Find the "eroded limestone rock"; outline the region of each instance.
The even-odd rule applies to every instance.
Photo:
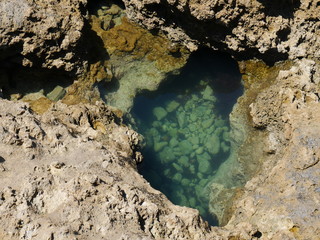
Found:
[[[45,0],[36,1],[28,0],[11,0],[7,1],[3,0],[0,3],[0,36],[1,56],[0,58],[1,64],[11,64],[21,63],[25,66],[38,66],[48,68],[60,68],[69,71],[82,72],[86,61],[78,50],[83,34],[84,24],[84,13],[82,12],[87,2],[86,0],[62,0],[64,1],[55,0],[49,2]]]
[[[302,238],[316,239],[320,229],[318,218],[314,213],[317,208],[317,203],[320,199],[316,189],[319,185],[319,169],[318,136],[320,131],[318,122],[319,116],[319,99],[317,95],[319,91],[319,64],[311,60],[304,59],[295,61],[287,70],[278,71],[275,83],[261,90],[254,102],[250,106],[250,112],[254,125],[262,130],[268,136],[261,136],[252,140],[262,141],[260,146],[262,153],[258,154],[264,161],[260,163],[259,172],[244,186],[244,194],[233,208],[237,209],[226,227],[231,228],[235,225],[245,225],[249,224],[257,229],[265,239],[274,239],[287,237],[295,239]],[[256,143],[256,150],[260,143]],[[255,136],[261,134],[256,132]]]
[[[312,19],[318,19],[319,7],[316,1],[311,0],[291,1],[274,1],[254,0],[250,1],[244,0],[239,0],[235,1],[231,0],[222,1],[214,0],[193,1],[177,0],[168,1],[148,0],[123,0],[127,8],[127,12],[129,17],[150,29],[161,29],[173,40],[177,42],[183,42],[189,49],[194,50],[200,45],[206,44],[221,50],[226,50],[237,56],[245,54],[246,58],[249,56],[262,58],[268,61],[282,60],[287,58],[292,59],[309,56],[320,57],[318,49],[320,45],[319,37],[319,22]]]
[[[1,113],[0,118],[0,156],[1,176],[0,199],[0,218],[2,222],[0,229],[1,239],[72,239],[76,238],[81,239],[167,239],[171,238],[180,239],[206,239],[211,234],[211,230],[205,222],[199,217],[199,213],[195,210],[188,208],[176,206],[169,202],[163,194],[151,188],[149,184],[136,172],[136,162],[140,161],[139,154],[135,149],[139,140],[138,134],[125,126],[116,123],[120,121],[109,108],[99,102],[95,105],[83,104],[70,106],[60,103],[55,104],[44,114],[40,116],[33,113],[25,103],[0,100]]]

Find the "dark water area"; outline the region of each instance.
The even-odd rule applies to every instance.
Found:
[[[213,225],[218,225],[216,218],[209,213],[210,182],[222,162],[230,156],[230,138],[229,134],[230,128],[228,117],[237,99],[243,92],[240,75],[237,64],[230,56],[212,51],[207,49],[203,49],[191,55],[190,59],[179,75],[170,76],[156,92],[145,92],[136,97],[131,113],[135,120],[138,130],[145,138],[145,146],[142,151],[144,158],[143,163],[138,166],[140,172],[150,183],[153,187],[161,191],[175,204],[198,209],[203,218]]]

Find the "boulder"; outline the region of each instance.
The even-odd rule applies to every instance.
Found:
[[[209,128],[213,125],[214,121],[214,119],[212,118],[208,118],[210,119],[205,120],[201,123],[203,128],[205,129]]]
[[[204,99],[209,101],[216,102],[217,100],[215,96],[214,96],[212,88],[210,86],[206,86],[206,87],[202,93],[203,100]]]
[[[62,87],[60,86],[56,86],[51,92],[47,94],[47,98],[53,101],[57,101],[63,98],[66,93],[66,90]]]
[[[190,154],[193,150],[192,145],[189,141],[185,140],[184,140],[180,142],[179,145],[181,152],[185,154],[186,155]]]
[[[208,151],[209,152],[214,155],[218,153],[219,153],[220,149],[220,141],[218,136],[214,134],[209,137],[208,138],[206,143],[205,144],[206,147]]]
[[[183,156],[179,158],[178,161],[179,165],[184,167],[188,167],[189,163],[189,161],[188,157],[184,156]]]
[[[210,174],[208,173],[212,172],[211,165],[209,161],[207,160],[202,160],[201,162],[200,160],[198,167],[198,171],[199,171],[204,174]]]
[[[164,147],[168,145],[168,143],[166,142],[157,142],[154,144],[154,148],[155,152],[157,152],[161,151]]]
[[[180,104],[176,101],[171,101],[167,106],[166,108],[167,112],[172,112],[176,110],[179,106]]]
[[[153,115],[155,116],[158,121],[164,118],[165,116],[166,118],[167,112],[164,108],[160,107],[157,107],[153,109]]]

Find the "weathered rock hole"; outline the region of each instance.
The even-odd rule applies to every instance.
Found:
[[[18,63],[14,62],[10,62],[6,65],[0,68],[0,87],[2,91],[2,97],[11,100],[21,100],[28,102],[34,101],[41,98],[48,98],[53,101],[57,101],[63,97],[66,92],[67,87],[71,85],[74,79],[66,72],[62,70],[52,69],[46,69],[34,67],[24,67]]]
[[[281,16],[285,18],[292,18],[293,16],[294,11],[299,8],[301,4],[300,0],[284,0],[276,1],[258,0],[265,6],[264,11],[265,13],[270,16]]]
[[[207,220],[211,225],[218,225],[222,217],[214,208],[209,209],[209,201],[212,206],[212,189],[224,191],[222,185],[215,183],[214,177],[219,171],[219,166],[230,157],[231,153],[229,115],[238,98],[242,93],[241,76],[236,62],[229,55],[218,53],[208,49],[203,49],[192,54],[188,62],[179,75],[171,76],[161,84],[158,90],[154,92],[145,92],[136,97],[134,105],[131,112],[137,124],[138,130],[145,138],[145,146],[142,152],[145,159],[142,164],[138,166],[140,172],[150,183],[153,187],[161,191],[175,204],[198,209],[203,218]],[[228,200],[224,199],[225,203],[222,208],[228,205]]]
[[[98,10],[101,9],[106,6],[106,7],[110,7],[113,3],[114,4],[122,8],[123,10],[125,7],[123,1],[119,0],[111,0],[107,1],[103,0],[88,0],[87,8],[90,14],[98,15]]]
[[[260,231],[256,231],[252,236],[256,238],[261,238],[262,237],[262,233]]]

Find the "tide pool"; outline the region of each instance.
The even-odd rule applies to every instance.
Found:
[[[236,62],[227,55],[216,53],[207,49],[192,54],[188,62],[179,75],[171,76],[154,92],[146,92],[136,97],[131,113],[136,122],[137,130],[145,137],[145,146],[142,151],[145,159],[139,167],[139,171],[150,183],[153,187],[161,191],[175,204],[199,209],[201,215],[212,225],[218,225],[216,218],[209,213],[208,206],[210,190],[210,183],[220,164],[230,156],[230,129],[228,116],[238,97],[242,95],[243,90],[240,82],[241,76],[238,70]]]

